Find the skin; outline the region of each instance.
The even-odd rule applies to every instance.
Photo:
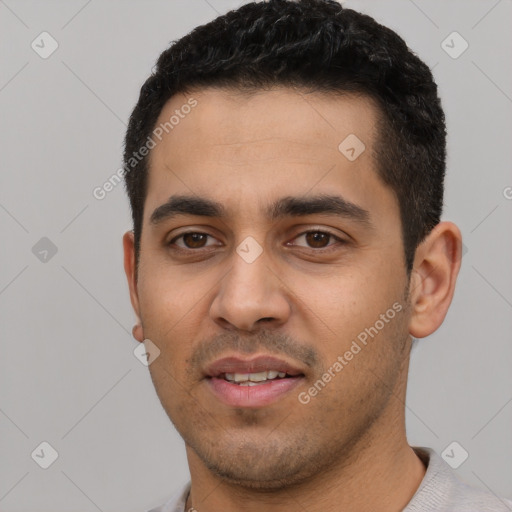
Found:
[[[441,222],[417,249],[410,280],[406,274],[398,204],[393,191],[379,179],[371,149],[375,141],[376,106],[367,97],[310,94],[282,87],[247,95],[211,88],[172,97],[162,111],[158,123],[164,122],[193,95],[199,105],[151,150],[149,181],[143,221],[139,269],[136,281],[133,232],[124,234],[124,262],[132,302],[138,321],[133,333],[138,342],[149,338],[162,352],[148,368],[163,407],[185,441],[192,485],[187,507],[202,511],[297,511],[401,511],[414,495],[425,473],[425,467],[407,442],[405,428],[405,401],[411,339],[428,336],[442,324],[452,299],[461,256],[461,233],[452,222]],[[201,364],[235,353],[274,354],[299,367],[306,375],[301,385],[271,405],[255,409],[224,405],[212,394],[203,377]],[[334,215],[316,214],[269,221],[263,208],[279,197],[321,193],[340,195],[368,211],[373,227]],[[404,307],[307,405],[299,403],[297,394],[308,390],[334,362],[350,348],[352,341],[397,302]],[[222,202],[229,214],[223,219],[181,215],[154,226],[150,222],[151,212],[174,194],[192,194]],[[365,143],[366,150],[352,163],[337,148],[350,133]],[[235,250],[248,235],[254,238],[264,251],[253,263],[247,263]],[[186,230],[211,235],[200,242],[182,238],[174,242],[189,253],[180,255],[167,244]],[[316,241],[303,233],[314,229],[336,235],[346,243],[327,237]],[[316,361],[309,365],[298,354],[309,354]]]

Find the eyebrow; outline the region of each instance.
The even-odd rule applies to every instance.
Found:
[[[316,214],[333,215],[359,223],[370,230],[374,227],[370,219],[370,215],[368,211],[340,196],[321,194],[322,195],[292,197],[288,196],[280,198],[267,207],[265,214],[270,221],[288,217],[298,217]],[[149,221],[153,226],[181,215],[224,219],[228,217],[226,208],[223,204],[208,198],[186,195],[173,195],[163,204],[157,207],[152,213]]]

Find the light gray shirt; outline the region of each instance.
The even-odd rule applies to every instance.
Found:
[[[427,471],[420,485],[411,500],[402,512],[512,512],[512,500],[501,498],[489,491],[470,486],[460,481],[453,470],[433,449],[425,447],[413,447],[414,450],[427,466]],[[180,492],[163,505],[147,512],[185,512],[185,506],[190,488],[189,481]]]

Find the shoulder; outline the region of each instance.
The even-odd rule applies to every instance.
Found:
[[[431,448],[421,447],[414,447],[415,452],[428,466],[424,479],[412,499],[403,512],[424,512],[428,511],[445,512],[512,512],[512,501],[498,496],[487,490],[468,485],[459,480],[452,468]]]
[[[185,512],[185,508],[186,502],[190,488],[191,484],[192,483],[188,482],[176,493],[167,501],[162,505],[145,512]]]

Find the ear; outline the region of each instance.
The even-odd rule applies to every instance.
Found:
[[[137,288],[136,271],[135,252],[134,235],[133,231],[127,231],[123,237],[124,261],[124,267],[128,283],[132,306],[137,317],[137,322],[132,331],[134,337],[138,342],[143,342],[144,337],[140,315],[140,308]]]
[[[423,338],[435,332],[443,322],[446,315],[454,294],[456,280],[460,269],[462,253],[462,236],[458,227],[451,222],[440,222],[417,248],[411,277],[410,286],[411,317],[409,327],[409,333],[416,338]]]

